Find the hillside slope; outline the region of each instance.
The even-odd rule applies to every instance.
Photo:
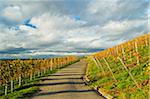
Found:
[[[100,52],[99,52],[87,57],[88,65],[86,73],[86,77],[90,80],[89,82],[90,86],[95,87],[104,92],[116,98],[125,99],[148,99],[149,95],[149,81],[150,83],[149,77],[150,73],[149,54],[149,50],[150,46],[149,44],[150,34],[147,34],[137,38],[119,45]]]

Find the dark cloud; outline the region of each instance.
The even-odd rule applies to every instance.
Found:
[[[0,54],[17,54],[26,53],[30,53],[28,52],[32,49],[22,48],[8,48],[10,49],[6,49],[2,51],[0,51]]]

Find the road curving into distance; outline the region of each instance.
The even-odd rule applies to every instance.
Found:
[[[62,69],[56,73],[51,75],[51,76],[46,77],[42,78],[42,80],[38,85],[41,91],[33,95],[34,96],[30,98],[33,99],[105,99],[97,93],[96,92],[96,91],[92,89],[88,86],[87,87],[82,79],[85,73],[86,63],[84,60],[82,60],[78,62],[67,67]]]

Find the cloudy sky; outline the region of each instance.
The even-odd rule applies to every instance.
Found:
[[[150,17],[149,4],[149,0],[0,0],[0,58],[12,57],[17,56],[22,56],[22,57],[26,56],[51,55],[60,55],[81,54],[88,53],[108,48],[126,41],[144,34],[149,32],[148,25],[148,17]]]

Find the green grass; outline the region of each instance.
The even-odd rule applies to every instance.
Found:
[[[33,86],[33,87],[28,88],[17,91],[14,92],[5,96],[5,95],[0,97],[0,99],[15,99],[24,98],[24,99],[28,97],[29,96],[30,96],[35,93],[39,91],[38,87],[37,86]]]
[[[150,71],[147,69],[149,65],[149,46],[142,45],[138,45],[138,51],[141,56],[140,61],[140,65],[138,65],[136,64],[137,60],[137,57],[133,55],[132,57],[132,61],[129,59],[127,58],[129,57],[130,57],[129,51],[127,51],[128,49],[128,47],[124,48],[125,52],[125,56],[127,59],[125,60],[124,61],[125,65],[128,66],[128,70],[127,72],[121,63],[117,58],[116,56],[111,55],[106,57],[104,56],[107,61],[109,64],[112,71],[114,75],[117,80],[117,82],[114,81],[113,77],[110,72],[106,64],[102,58],[99,61],[103,67],[105,74],[102,73],[101,68],[98,68],[93,60],[89,57],[87,57],[88,66],[87,69],[87,74],[86,74],[90,81],[89,84],[92,87],[97,87],[105,90],[106,92],[107,93],[119,99],[148,99],[149,97],[149,84],[148,86],[149,75],[145,73]],[[130,71],[134,78],[140,88],[139,90],[136,84],[131,77],[128,72],[129,71]],[[121,54],[117,55],[118,56]]]

